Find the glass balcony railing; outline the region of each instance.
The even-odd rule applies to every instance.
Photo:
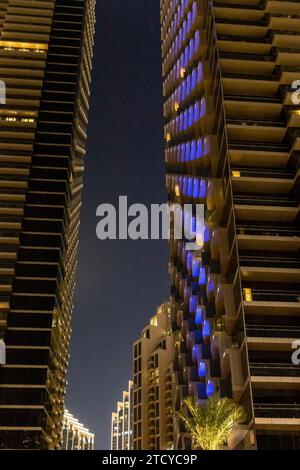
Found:
[[[286,404],[282,403],[276,404],[260,404],[254,403],[254,413],[255,417],[278,418],[300,418],[300,404]]]
[[[295,227],[289,227],[287,226],[281,227],[255,226],[241,225],[237,225],[237,235],[257,235],[261,236],[282,237],[300,237],[300,229]]]
[[[288,197],[275,197],[263,195],[258,196],[254,195],[253,196],[249,195],[239,195],[235,194],[233,199],[235,204],[242,205],[249,205],[281,207],[298,207],[299,201],[295,199]]]
[[[287,258],[269,257],[271,258],[263,257],[259,257],[256,255],[254,256],[240,256],[239,258],[240,262],[240,266],[245,267],[266,267],[284,269],[300,269],[300,259]]]
[[[300,367],[296,366],[291,363],[291,365],[284,363],[285,364],[275,363],[254,363],[250,362],[250,374],[253,376],[258,376],[289,377],[300,377]]]
[[[294,326],[296,327],[291,326],[277,325],[246,325],[246,331],[248,337],[257,337],[280,338],[300,338],[300,326]]]

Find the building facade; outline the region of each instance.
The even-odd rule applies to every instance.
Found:
[[[123,400],[117,403],[117,411],[112,413],[111,432],[111,450],[132,450],[132,415],[133,393],[133,382],[129,380],[128,386],[128,390],[123,391]]]
[[[254,0],[161,0],[161,9],[167,184],[170,204],[203,204],[205,208],[205,230],[203,240],[198,240],[196,251],[189,251],[184,240],[170,239],[170,272],[172,293],[175,304],[172,315],[175,349],[174,372],[175,383],[175,410],[181,408],[183,398],[190,394],[202,405],[214,392],[231,398],[245,407],[248,415],[247,424],[238,427],[228,443],[230,449],[295,449],[300,447],[300,367],[292,363],[293,343],[300,335],[300,248],[299,213],[300,97],[298,93],[300,74],[300,3],[292,1]],[[191,448],[191,440],[177,421],[174,442],[177,449]],[[198,225],[193,214],[192,225]]]
[[[166,302],[158,308],[156,313],[151,319],[149,324],[142,332],[140,339],[134,343],[133,366],[134,373],[133,388],[133,450],[158,450],[171,449],[173,445],[173,388],[172,384],[173,344],[173,338],[171,332],[171,302]]]
[[[95,0],[49,0],[40,2],[32,0],[0,0],[0,78],[6,89],[6,96],[1,100],[0,111],[0,245],[0,272],[1,276],[0,325],[1,358],[0,367],[0,449],[59,449],[63,417],[69,342],[71,333],[71,315],[80,217],[81,197],[84,163],[95,16]]]
[[[61,450],[82,450],[80,451],[94,450],[94,440],[95,436],[67,410],[65,410],[63,424],[61,440]]]

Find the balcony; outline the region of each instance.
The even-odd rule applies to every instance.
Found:
[[[276,404],[254,403],[254,413],[255,417],[260,418],[258,417],[267,418],[295,418],[300,419],[300,404],[290,404],[280,403]]]
[[[257,144],[253,148],[249,148],[249,144],[246,149],[240,146],[234,145],[230,145],[229,155],[231,166],[237,166],[241,165],[244,167],[254,167],[259,168],[263,167],[276,168],[281,168],[286,166],[290,157],[290,151],[283,151],[278,148],[271,150],[265,145],[261,150]]]
[[[267,325],[263,325],[247,324],[246,327],[247,337],[279,338],[300,338],[300,326],[295,326],[275,325],[271,323]],[[300,367],[299,370],[300,373]]]

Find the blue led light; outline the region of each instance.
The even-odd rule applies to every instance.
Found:
[[[190,158],[190,143],[188,142],[187,144],[186,142],[185,158],[185,162],[189,162]]]
[[[184,130],[187,130],[188,126],[189,117],[189,113],[188,110],[185,110],[184,115]]]
[[[199,180],[200,179],[196,178],[194,180],[194,185],[193,196],[194,198],[198,198],[199,196]]]
[[[194,120],[194,109],[192,105],[189,109],[189,117],[188,126],[191,127],[192,127]]]
[[[182,164],[185,160],[185,145],[184,142],[181,146],[181,150],[180,155],[181,153],[180,161]]]
[[[196,159],[196,152],[197,148],[196,146],[196,142],[194,139],[191,144],[191,149],[190,160],[193,161]]]
[[[192,79],[191,88],[193,91],[196,87],[197,81],[197,71],[195,68],[192,72]]]
[[[197,5],[196,0],[193,4],[192,11],[192,24],[194,24],[197,18]]]
[[[184,54],[184,67],[186,68],[188,67],[189,55],[189,48],[190,47],[186,46]]]
[[[189,45],[189,60],[191,61],[193,59],[194,49],[194,39],[191,39]]]
[[[190,314],[195,313],[197,305],[198,300],[198,296],[191,296],[189,304],[189,312],[192,313]]]
[[[214,396],[215,390],[215,386],[213,381],[211,380],[209,380],[207,384],[206,391],[207,396],[208,398],[212,396],[213,394]]]
[[[206,180],[202,179],[200,185],[199,197],[201,198],[205,198],[207,194]]]
[[[181,87],[181,100],[184,101],[185,101],[186,95],[186,81],[183,81]]]
[[[183,42],[185,42],[187,33],[187,25],[186,21],[184,21],[183,26]]]
[[[208,320],[205,320],[204,323],[202,331],[203,337],[209,337],[210,335],[210,325]]]
[[[199,104],[197,101],[194,106],[194,123],[198,122],[199,118]]]
[[[191,30],[192,20],[192,16],[191,12],[189,12],[187,18],[187,31],[190,32]]]
[[[206,375],[206,367],[205,362],[202,361],[199,363],[198,372],[199,377],[205,377]]]
[[[184,67],[184,63],[185,57],[183,52],[180,57],[180,65],[178,74],[179,73],[180,75],[180,70]]]
[[[211,238],[211,234],[209,226],[206,225],[205,227],[204,234],[204,242],[209,242]]]
[[[187,177],[184,177],[183,180],[183,195],[186,196],[187,194],[187,184],[188,183],[187,179],[188,181]]]
[[[206,273],[205,268],[201,267],[200,269],[199,282],[200,285],[206,285]]]
[[[193,261],[193,257],[194,257],[193,253],[189,252],[187,256],[187,269],[190,271],[192,269]]]
[[[199,140],[198,138],[197,145],[197,152],[196,156],[198,160],[199,159],[202,158],[203,154],[203,142],[201,138]]]
[[[182,132],[183,131],[183,127],[184,115],[182,112],[180,115],[179,128],[179,132]]]
[[[191,88],[191,75],[188,75],[186,83],[186,96],[188,97],[190,96]]]
[[[193,277],[197,277],[199,276],[200,268],[200,261],[196,259],[193,260],[192,271],[192,275]]]
[[[203,321],[203,307],[199,306],[198,306],[196,310],[195,320],[195,324],[199,326],[202,325]]]
[[[188,197],[192,197],[193,195],[193,179],[191,178],[189,178],[188,185]]]

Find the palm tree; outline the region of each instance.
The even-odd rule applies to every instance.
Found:
[[[220,398],[218,394],[215,394],[207,400],[206,406],[201,406],[195,403],[193,398],[189,397],[184,400],[184,404],[187,407],[178,412],[178,416],[185,425],[187,431],[191,434],[194,449],[211,450],[219,450],[226,442],[234,427],[245,422],[247,418],[246,412],[242,406],[236,404],[231,400],[227,398]]]

